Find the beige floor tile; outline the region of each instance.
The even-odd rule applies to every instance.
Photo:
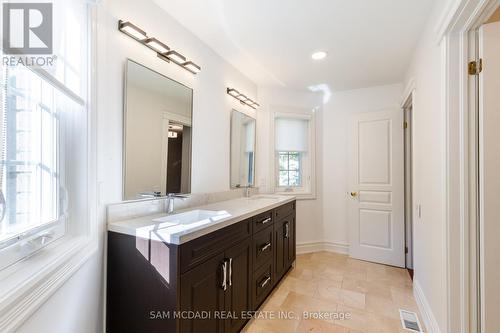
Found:
[[[332,313],[337,311],[337,303],[331,300],[327,300],[316,297],[300,294],[291,291],[283,302],[281,306],[283,310],[288,311],[292,311],[296,313],[299,317],[302,317],[304,311],[311,312],[327,312]]]
[[[350,331],[349,329],[326,321],[320,320],[301,320],[297,329],[295,333],[349,333]]]
[[[318,288],[318,296],[324,299],[328,299],[340,304],[363,310],[365,309],[365,294],[363,293],[342,289],[325,281],[324,283],[319,283]]]
[[[307,332],[320,333],[376,333],[407,332],[402,329],[399,317],[399,308],[417,312],[422,324],[422,318],[419,313],[413,294],[412,282],[406,270],[398,268],[352,259],[344,255],[326,252],[316,252],[297,256],[295,267],[288,273],[260,309],[266,311],[294,313],[294,319],[254,319],[245,327],[244,333],[303,333]],[[304,311],[311,312],[334,312],[338,314],[348,313],[351,317],[342,320],[310,319],[304,319]]]

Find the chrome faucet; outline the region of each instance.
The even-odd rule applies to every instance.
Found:
[[[252,186],[246,186],[245,189],[244,196],[248,198],[248,196],[249,198],[251,194],[251,190]]]
[[[174,212],[174,203],[176,198],[179,199],[187,199],[188,197],[189,196],[174,193],[171,193],[167,194],[167,213],[170,214]]]

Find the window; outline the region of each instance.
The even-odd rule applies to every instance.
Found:
[[[55,0],[53,4],[54,52],[57,58],[53,65],[45,68],[24,66],[20,64],[9,66],[2,62],[0,71],[0,270],[28,256],[74,231],[78,221],[86,218],[86,185],[82,186],[86,182],[87,148],[87,124],[88,40],[88,7],[84,0]]]
[[[279,171],[278,184],[279,187],[301,187],[301,169],[300,167],[301,153],[297,152],[278,152]]]
[[[305,110],[302,112],[285,112],[275,113],[274,118],[274,154],[275,168],[276,172],[275,181],[275,191],[307,196],[314,195],[314,137],[313,133],[314,123],[313,112]]]

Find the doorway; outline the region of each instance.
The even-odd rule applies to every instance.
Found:
[[[404,119],[403,128],[404,126],[404,204],[405,236],[405,266],[413,280],[413,198],[412,194],[413,188],[412,163],[413,159],[412,134],[413,94],[410,94],[403,107]]]
[[[476,228],[476,286],[477,293],[476,302],[477,331],[486,333],[497,331],[500,324],[500,318],[498,314],[498,300],[500,296],[500,269],[498,263],[498,254],[500,250],[500,244],[497,239],[500,234],[500,213],[498,206],[500,199],[500,177],[498,173],[500,166],[500,150],[498,146],[500,139],[500,98],[498,94],[498,88],[500,81],[500,9],[497,10],[490,20],[481,26],[476,34],[478,57],[476,71],[468,73],[474,77],[475,88],[477,120],[477,128],[478,138],[476,148],[478,153],[477,188],[477,195],[478,209]]]

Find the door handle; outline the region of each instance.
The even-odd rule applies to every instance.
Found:
[[[289,224],[288,221],[285,225],[285,238],[288,239],[290,235],[289,234]]]
[[[227,262],[225,259],[221,266],[222,272],[222,280],[221,287],[225,292],[227,289]]]
[[[232,286],[232,266],[233,258],[229,258],[229,286]]]
[[[350,196],[353,198],[357,197],[358,193],[356,192],[350,192]]]

